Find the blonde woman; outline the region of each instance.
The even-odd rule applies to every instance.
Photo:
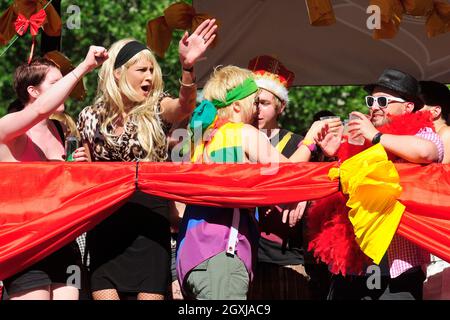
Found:
[[[153,54],[144,44],[132,39],[124,39],[113,44],[109,51],[109,59],[102,67],[99,74],[98,95],[94,105],[85,108],[79,115],[78,127],[82,137],[89,146],[93,161],[165,161],[167,157],[167,144],[166,137],[172,124],[181,122],[190,115],[195,106],[196,94],[195,76],[193,70],[195,64],[215,38],[215,19],[205,21],[189,36],[186,32],[179,44],[179,51],[182,70],[181,85],[178,98],[170,98],[163,90],[163,83],[161,70]],[[88,235],[88,246],[90,251],[91,283],[93,299],[118,299],[136,294],[137,299],[163,299],[170,283],[170,233],[168,200],[137,193],[131,200],[93,229]]]

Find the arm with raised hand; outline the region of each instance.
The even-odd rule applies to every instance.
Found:
[[[314,122],[308,131],[306,135],[304,140],[306,143],[304,145],[303,140],[296,151],[289,159],[293,162],[307,162],[310,160],[312,152],[306,144],[307,144],[314,143],[322,148],[322,149],[327,148],[327,145],[322,143],[326,136],[332,137],[337,136],[342,133],[342,122],[338,119],[334,119],[329,121],[318,121]]]
[[[102,64],[108,57],[106,49],[102,47],[95,46],[91,46],[83,62],[78,65],[75,69],[58,81],[47,90],[40,95],[36,100],[19,112],[15,112],[7,115],[0,119],[0,143],[6,142],[24,133],[38,123],[46,118],[56,110],[63,103],[82,76],[93,70],[96,67]]]
[[[437,146],[432,142],[417,136],[409,135],[403,135],[383,134],[380,139],[380,144],[388,151],[403,159],[413,163],[430,163],[438,160],[439,156]],[[359,112],[352,112],[360,118],[349,122],[350,131],[355,137],[362,136],[367,140],[371,142],[375,135],[379,132],[365,115]]]
[[[196,63],[204,54],[207,49],[215,39],[217,27],[215,19],[207,19],[198,26],[194,32],[190,35],[186,31],[179,43],[179,52],[180,62],[182,66],[182,75],[180,81],[179,97],[175,99],[170,98],[166,98],[161,101],[161,108],[164,119],[170,123],[176,123],[181,121],[190,115],[194,110],[196,102],[196,93],[197,87],[195,83],[194,67]]]
[[[291,156],[289,159],[293,162],[309,162],[312,152],[309,148],[304,142],[311,144],[315,143],[320,131],[325,130],[327,125],[320,121],[315,121],[311,126],[304,138],[298,146],[296,151]]]

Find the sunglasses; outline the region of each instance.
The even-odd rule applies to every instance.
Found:
[[[379,97],[371,96],[365,96],[366,104],[369,108],[372,108],[375,102],[376,102],[379,107],[382,108],[386,108],[390,102],[394,102],[392,101],[399,102],[406,102],[406,101],[400,98],[384,96],[377,96]]]

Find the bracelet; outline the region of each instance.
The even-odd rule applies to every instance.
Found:
[[[80,79],[76,74],[73,69],[70,73],[75,77],[77,81]]]
[[[193,72],[194,68],[194,66],[190,66],[192,67],[188,69],[183,67],[182,70],[187,72],[191,72],[189,73]]]
[[[379,132],[377,133],[376,133],[374,137],[373,136],[371,143],[372,141],[372,145],[374,145],[380,142],[381,136],[384,134],[380,132]]]
[[[196,86],[196,83],[194,82],[189,84],[183,83],[181,79],[179,79],[179,82],[181,86],[186,87],[192,87]]]
[[[308,139],[304,139],[299,143],[298,147],[302,146],[300,145],[305,145],[311,152],[312,153],[316,151],[317,150],[317,146],[314,142],[314,141]]]

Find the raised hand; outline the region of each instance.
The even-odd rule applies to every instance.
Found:
[[[378,133],[378,131],[367,117],[367,116],[359,112],[355,111],[351,113],[356,116],[360,119],[353,119],[349,121],[349,133],[351,133],[352,137],[355,138],[361,136],[362,136],[367,140],[371,141],[374,136]]]
[[[207,19],[201,23],[193,33],[189,36],[188,32],[186,31],[179,43],[179,52],[180,60],[181,64],[184,69],[191,69],[200,57],[204,54],[206,50],[209,46],[214,40],[216,36],[215,31],[217,30],[216,19]]]
[[[344,128],[342,125],[336,129],[339,131],[335,132],[331,132],[333,131],[328,132],[324,135],[321,135],[318,140],[317,143],[322,150],[325,156],[330,157],[332,157],[336,155],[341,143]]]
[[[85,67],[87,72],[91,71],[102,64],[102,63],[108,59],[108,54],[107,50],[103,47],[99,46],[90,46],[89,50],[83,62],[82,63]]]
[[[316,121],[312,124],[305,137],[305,139],[312,140],[316,142],[323,139],[327,133],[339,134],[338,133],[339,131],[342,126],[342,124],[339,118],[334,118],[336,119],[332,119]]]
[[[322,132],[326,131],[328,129],[328,125],[325,122],[321,121],[315,121],[311,126],[306,135],[305,134],[305,139],[315,141],[318,139]]]

